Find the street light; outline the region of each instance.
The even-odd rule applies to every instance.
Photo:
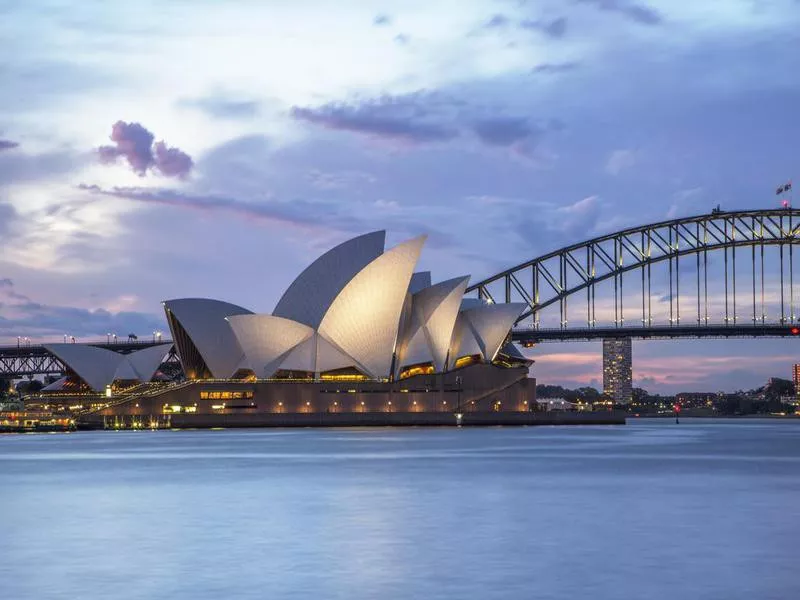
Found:
[[[110,344],[111,333],[109,331],[107,334],[107,344]]]
[[[67,343],[67,334],[65,334],[64,333],[63,338],[64,343]]]
[[[113,339],[115,344],[117,343],[117,336],[114,332],[114,334],[111,335],[113,335]]]
[[[18,343],[18,347],[20,347],[21,337],[22,336],[17,336]]]

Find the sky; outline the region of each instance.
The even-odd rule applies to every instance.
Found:
[[[629,226],[706,212],[719,203],[725,210],[776,207],[775,187],[798,173],[800,117],[800,2],[796,0],[451,0],[425,1],[141,0],[136,3],[92,0],[0,0],[0,343],[15,343],[18,335],[41,341],[72,335],[83,341],[166,330],[160,301],[202,295],[269,313],[292,279],[320,253],[354,235],[386,228],[390,245],[421,233],[430,235],[419,266],[440,280],[471,273],[474,281],[557,248]],[[791,340],[634,342],[634,383],[655,392],[736,390],[759,386],[770,376],[788,377],[800,354]],[[599,343],[543,344],[529,351],[538,381],[569,386],[602,385]]]

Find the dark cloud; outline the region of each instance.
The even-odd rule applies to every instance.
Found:
[[[646,5],[634,1],[622,0],[573,0],[576,2],[582,4],[592,5],[603,11],[612,12],[617,13],[635,22],[645,25],[660,25],[663,21],[663,17],[658,11]]]
[[[373,25],[378,26],[386,26],[391,25],[392,19],[389,15],[385,14],[379,14],[374,17],[373,21]]]
[[[530,123],[528,119],[517,117],[491,117],[476,121],[473,126],[473,130],[480,140],[486,144],[493,146],[510,147],[525,141],[532,140],[541,134],[541,130]]]
[[[566,17],[560,17],[549,21],[543,20],[524,20],[520,22],[519,26],[524,29],[536,31],[540,32],[552,38],[562,38],[566,34],[568,21]]]
[[[356,104],[329,104],[314,108],[294,108],[291,113],[294,117],[329,129],[347,131],[394,141],[417,143],[447,142],[466,134],[472,134],[483,144],[494,147],[506,147],[521,150],[520,143],[534,144],[544,130],[527,118],[500,114],[495,110],[479,106],[474,107],[453,98],[420,92],[403,96],[386,96]]]
[[[554,74],[568,72],[576,69],[581,65],[576,61],[566,61],[568,62],[556,63],[543,63],[536,66],[531,69],[531,73],[538,74]]]
[[[167,146],[162,140],[154,145],[154,135],[139,123],[127,123],[120,120],[113,125],[110,138],[116,145],[102,146],[97,149],[101,162],[108,164],[113,163],[120,157],[125,158],[133,171],[143,177],[148,171],[156,171],[165,176],[183,178],[188,176],[193,166],[191,157],[177,148]]]
[[[0,312],[0,335],[11,337],[17,336],[60,337],[65,334],[73,335],[77,337],[102,337],[107,331],[115,331],[121,334],[130,332],[145,333],[164,328],[163,320],[157,315],[138,312],[124,312],[114,313],[101,308],[93,310],[74,307],[42,304],[31,299],[28,295],[18,292],[11,277],[0,278]]]
[[[8,140],[0,139],[0,151],[12,149],[19,147],[19,143],[12,141]]]
[[[225,119],[248,119],[257,116],[262,108],[262,103],[258,101],[249,99],[232,99],[217,95],[191,100],[179,101],[179,105],[197,109],[214,118]]]
[[[455,138],[459,131],[449,124],[443,124],[439,109],[434,102],[420,94],[412,94],[404,96],[387,96],[357,104],[331,103],[314,108],[300,107],[292,107],[291,116],[295,119],[308,122],[328,129],[354,132],[374,137],[410,143],[442,142]]]

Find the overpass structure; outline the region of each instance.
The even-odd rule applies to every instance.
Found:
[[[521,340],[526,331],[559,329],[565,334],[541,331],[537,339],[566,339],[570,328],[580,329],[573,337],[586,339],[608,337],[610,330],[626,329],[632,337],[674,337],[790,335],[782,326],[800,323],[798,312],[799,291],[795,289],[794,246],[800,243],[800,210],[787,208],[728,212],[715,210],[710,214],[671,220],[627,229],[574,244],[517,265],[474,284],[467,289],[488,303],[523,302],[529,306],[518,319],[515,336]]]
[[[66,364],[46,349],[44,345],[24,345],[0,346],[0,379],[14,379],[39,375],[64,375],[68,370]],[[159,338],[158,341],[131,341],[84,343],[80,345],[102,348],[125,354],[150,347],[167,343],[171,344],[171,340],[163,340]],[[168,360],[176,359],[173,349],[170,353]]]
[[[632,379],[631,339],[792,337],[800,335],[800,290],[795,289],[794,247],[800,242],[800,210],[785,208],[725,212],[715,208],[710,214],[670,220],[625,229],[565,247],[532,259],[473,284],[468,290],[487,303],[523,302],[527,306],[518,319],[510,337],[528,348],[540,342],[588,340],[603,340],[604,391],[617,400],[618,394],[607,391],[624,389],[624,397],[630,398]]]

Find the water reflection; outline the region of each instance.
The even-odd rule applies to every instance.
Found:
[[[5,520],[0,545],[0,592],[3,598],[379,598],[754,598],[790,598],[800,593],[794,569],[798,535],[797,500],[800,496],[800,424],[770,421],[687,421],[678,426],[665,421],[639,421],[624,427],[551,428],[191,431],[185,432],[112,432],[0,437],[0,502]]]

